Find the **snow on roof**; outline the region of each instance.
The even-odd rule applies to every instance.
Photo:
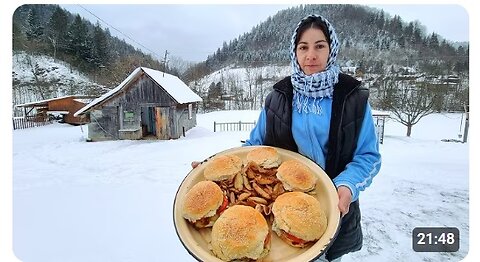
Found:
[[[384,116],[389,117],[390,115],[390,113],[386,111],[384,111],[376,110],[372,109],[372,115],[375,116]]]
[[[86,112],[95,106],[107,100],[126,87],[134,79],[143,71],[155,82],[159,85],[177,102],[181,104],[189,103],[194,102],[198,102],[202,101],[202,98],[196,94],[181,80],[177,77],[163,72],[144,67],[138,67],[121,83],[116,87],[93,101],[75,113],[74,116],[77,116]]]
[[[183,104],[193,102],[199,102],[203,99],[195,93],[181,80],[177,77],[172,75],[155,70],[148,68],[142,67],[143,70],[156,82],[175,99],[178,103]]]
[[[86,104],[87,104],[93,101],[95,98],[84,98],[80,99],[74,99],[74,101],[80,102]]]
[[[51,101],[58,100],[66,98],[72,97],[74,96],[68,95],[70,96],[65,96],[61,97],[48,99],[44,100],[37,101],[21,104],[15,105],[15,107],[24,107],[38,105],[42,105],[47,103]]]
[[[47,114],[51,114],[55,115],[60,114],[69,114],[69,111],[47,111]]]

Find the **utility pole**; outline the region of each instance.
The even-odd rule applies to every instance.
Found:
[[[167,58],[168,50],[165,51],[164,62],[163,60],[164,63],[163,76],[163,78],[166,70],[167,60]]]

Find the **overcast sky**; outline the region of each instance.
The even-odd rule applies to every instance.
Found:
[[[108,27],[112,35],[122,38],[132,45],[154,54],[157,58],[162,59],[166,49],[171,56],[175,56],[192,61],[201,61],[221,47],[224,41],[228,42],[242,34],[248,32],[256,25],[262,22],[279,11],[287,8],[292,5],[273,5],[269,4],[253,5],[119,5],[113,4],[103,5],[60,5],[72,13],[77,13],[94,23],[98,20],[103,28]],[[468,13],[461,5],[439,5],[435,4],[423,5],[410,5],[370,5],[376,8],[381,8],[392,15],[399,14],[405,22],[418,20],[427,27],[428,33],[435,32],[448,40],[457,41],[469,41]]]

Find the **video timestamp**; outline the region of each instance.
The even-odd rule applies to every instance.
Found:
[[[412,246],[414,251],[419,252],[457,252],[459,249],[459,240],[460,236],[458,228],[452,227],[417,227],[413,229],[412,236]]]

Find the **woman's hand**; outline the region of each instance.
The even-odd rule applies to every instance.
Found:
[[[349,211],[349,207],[352,199],[352,194],[349,188],[345,186],[339,186],[337,190],[338,192],[339,202],[338,206],[341,213],[341,217],[345,216]]]
[[[191,164],[192,169],[196,168],[199,164],[200,165],[201,162],[195,161],[194,160]]]

